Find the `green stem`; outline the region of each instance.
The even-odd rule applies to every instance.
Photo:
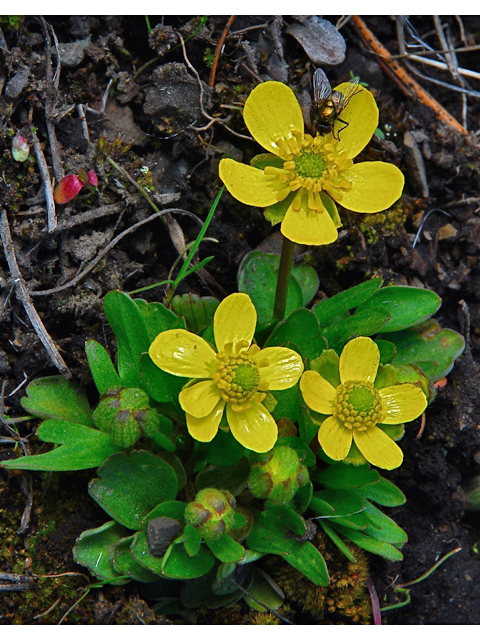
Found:
[[[273,315],[273,318],[279,321],[284,320],[288,292],[288,288],[293,262],[295,243],[284,237],[283,242],[279,268],[277,279],[277,283]]]

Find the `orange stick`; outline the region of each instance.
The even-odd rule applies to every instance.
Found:
[[[353,15],[352,20],[357,30],[365,44],[369,45],[374,52],[379,58],[379,62],[386,71],[392,72],[398,81],[397,83],[404,93],[409,97],[416,97],[420,102],[434,110],[438,118],[464,135],[468,135],[468,133],[462,125],[447,111],[426,91],[414,80],[396,60],[392,59],[388,51],[376,38],[359,16]]]
[[[232,14],[228,21],[217,45],[215,56],[212,66],[209,82],[209,87],[213,88],[214,86],[216,71],[221,52],[226,38],[228,34],[230,28],[234,21],[236,16]]]

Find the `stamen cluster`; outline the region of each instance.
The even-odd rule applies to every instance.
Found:
[[[337,389],[333,415],[343,422],[344,426],[350,429],[356,429],[360,431],[364,431],[373,426],[382,422],[385,418],[385,412],[382,404],[380,395],[371,382],[365,381],[351,381],[340,385]]]
[[[239,342],[235,352],[232,352],[232,344],[227,344],[224,351],[216,355],[218,362],[216,371],[212,376],[219,389],[221,389],[223,399],[231,404],[232,410],[242,412],[250,408],[254,400],[261,402],[267,395],[258,391],[260,381],[259,366],[265,366],[269,363],[263,362],[258,363],[252,358],[261,350],[256,344],[248,348],[248,342]]]
[[[285,160],[283,168],[269,166],[264,169],[264,174],[279,181],[279,189],[276,200],[281,201],[293,191],[299,191],[293,202],[293,208],[299,210],[304,188],[308,193],[308,207],[313,210],[322,211],[324,207],[319,195],[321,191],[326,191],[339,202],[343,196],[341,189],[351,189],[352,183],[348,180],[342,179],[340,174],[353,165],[353,161],[347,157],[346,152],[337,153],[335,143],[326,142],[325,137],[317,135],[314,139],[310,134],[303,135],[294,131],[293,136],[287,139],[281,139],[276,142],[281,157]]]

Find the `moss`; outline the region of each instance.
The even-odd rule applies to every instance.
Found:
[[[348,622],[368,624],[371,618],[371,605],[369,597],[366,591],[366,581],[368,577],[368,568],[367,555],[359,548],[347,541],[347,545],[357,559],[357,563],[351,563],[338,549],[323,532],[317,534],[314,542],[326,561],[330,576],[330,582],[328,587],[319,587],[309,580],[279,557],[272,557],[268,562],[270,566],[269,573],[281,588],[289,600],[300,605],[313,617],[326,623],[334,622],[340,623],[348,618]]]

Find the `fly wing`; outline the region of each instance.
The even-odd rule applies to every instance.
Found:
[[[332,100],[334,103],[337,115],[339,115],[341,112],[347,105],[351,99],[359,90],[359,83],[360,79],[357,75],[349,82],[342,92],[336,91],[332,92]]]
[[[318,104],[330,97],[332,95],[332,91],[331,86],[328,80],[326,75],[322,69],[318,68],[314,73],[312,82],[313,86],[313,95],[314,103]]]

